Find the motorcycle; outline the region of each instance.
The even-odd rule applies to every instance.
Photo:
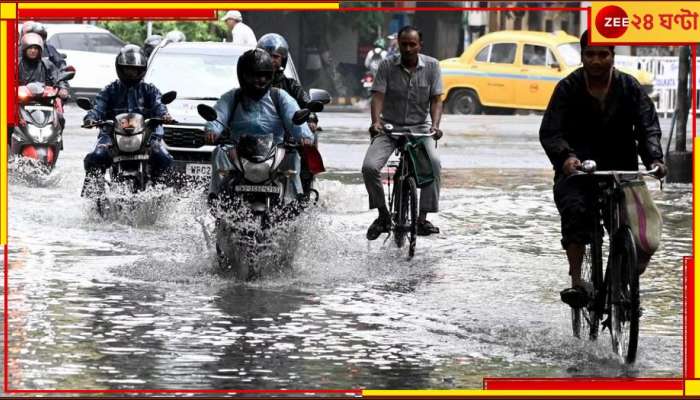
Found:
[[[284,223],[294,219],[305,207],[304,195],[294,190],[294,181],[298,180],[299,164],[292,165],[304,147],[286,140],[276,144],[273,134],[255,135],[243,133],[235,145],[227,139],[219,139],[220,150],[212,156],[212,170],[221,178],[217,198],[209,198],[216,220],[215,237],[217,258],[220,269],[240,280],[251,280],[261,276],[262,269],[258,258],[270,249],[274,257],[286,255],[278,254],[273,236],[279,240],[277,228],[284,230]],[[293,118],[293,124],[300,125],[307,122],[310,112],[321,112],[324,105],[331,101],[327,91],[317,90],[311,93],[311,100],[305,109],[297,111]],[[207,121],[216,121],[223,126],[214,108],[201,103],[197,108],[199,114]],[[285,264],[285,259],[275,261],[278,266]],[[231,136],[225,131],[223,137]]]
[[[103,217],[111,207],[109,196],[109,192],[117,192],[119,187],[132,195],[146,190],[148,186],[153,184],[149,163],[150,153],[150,140],[153,130],[164,121],[160,118],[151,118],[145,119],[141,113],[122,113],[115,116],[113,120],[97,121],[88,125],[83,125],[82,128],[106,127],[111,137],[113,144],[110,148],[112,157],[112,164],[105,175],[98,177],[94,187],[90,188],[86,181],[81,196],[86,197],[96,194],[97,210]],[[161,104],[168,104],[175,100],[177,94],[174,90],[161,95]],[[79,107],[87,111],[94,107],[88,98],[78,98],[76,102]],[[176,124],[178,121],[168,121],[169,124]],[[94,189],[94,194],[89,190]]]
[[[41,82],[33,82],[18,87],[17,97],[19,105],[19,123],[14,127],[11,137],[11,154],[15,157],[28,160],[41,171],[47,173],[51,172],[54,168],[60,152],[63,148],[62,136],[64,125],[59,118],[63,111],[62,103],[58,97],[59,88],[46,85]],[[71,66],[62,69],[57,81],[62,82],[70,80],[75,76],[75,69]]]

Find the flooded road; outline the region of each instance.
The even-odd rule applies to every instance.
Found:
[[[664,214],[664,243],[641,280],[643,313],[637,364],[627,368],[613,355],[607,332],[596,344],[571,338],[569,309],[559,299],[559,291],[568,286],[566,260],[559,241],[559,219],[551,193],[552,170],[537,140],[540,116],[445,116],[440,150],[444,171],[441,212],[430,219],[442,229],[437,237],[419,237],[415,258],[407,262],[405,253],[382,239],[368,243],[364,233],[376,214],[367,210],[367,198],[359,171],[367,144],[367,114],[322,113],[321,149],[329,172],[320,178],[321,205],[297,222],[303,239],[297,243],[292,267],[253,283],[237,283],[216,274],[214,253],[206,246],[200,221],[209,229],[213,223],[197,190],[179,195],[167,192],[144,199],[144,206],[134,214],[105,223],[80,195],[83,156],[94,146],[96,132],[78,128],[82,114],[72,107],[67,114],[67,134],[55,173],[45,182],[27,182],[10,176],[9,383],[12,389],[369,389],[481,388],[483,377],[567,377],[571,376],[680,377],[682,369],[682,256],[691,254],[692,193],[690,185],[665,185],[663,192],[651,181],[652,194]]]

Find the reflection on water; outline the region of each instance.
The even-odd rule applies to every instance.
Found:
[[[10,378],[13,389],[228,389],[479,388],[484,376],[681,376],[682,256],[691,253],[691,187],[680,185],[651,190],[665,217],[664,243],[642,279],[643,316],[638,363],[626,368],[613,356],[607,333],[595,344],[571,338],[569,311],[559,300],[559,291],[567,285],[565,257],[559,243],[559,218],[552,199],[551,172],[545,169],[446,169],[440,212],[432,221],[441,228],[440,236],[418,239],[416,258],[407,262],[404,251],[380,240],[368,243],[363,236],[375,213],[366,211],[366,194],[356,172],[337,169],[320,181],[321,201],[318,207],[297,222],[301,238],[291,268],[246,285],[223,278],[214,271],[215,258],[201,231],[212,223],[199,192],[162,202],[164,210],[152,223],[135,225],[122,220],[103,221],[90,212],[90,204],[78,197],[82,181],[81,158],[93,139],[81,135],[67,139],[65,154],[54,173],[61,178],[44,188],[17,183],[10,187]]]

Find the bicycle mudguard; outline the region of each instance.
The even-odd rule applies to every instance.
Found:
[[[311,145],[309,146],[301,146],[301,152],[302,158],[306,163],[309,170],[314,176],[318,174],[326,171],[324,165],[321,154],[316,146]]]

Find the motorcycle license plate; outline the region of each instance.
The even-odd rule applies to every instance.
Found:
[[[201,164],[191,163],[186,165],[186,175],[191,176],[210,176],[212,169],[211,165],[207,164]]]
[[[238,185],[233,189],[237,192],[245,192],[266,193],[270,193],[279,194],[280,190],[278,186],[266,186],[244,185]]]

